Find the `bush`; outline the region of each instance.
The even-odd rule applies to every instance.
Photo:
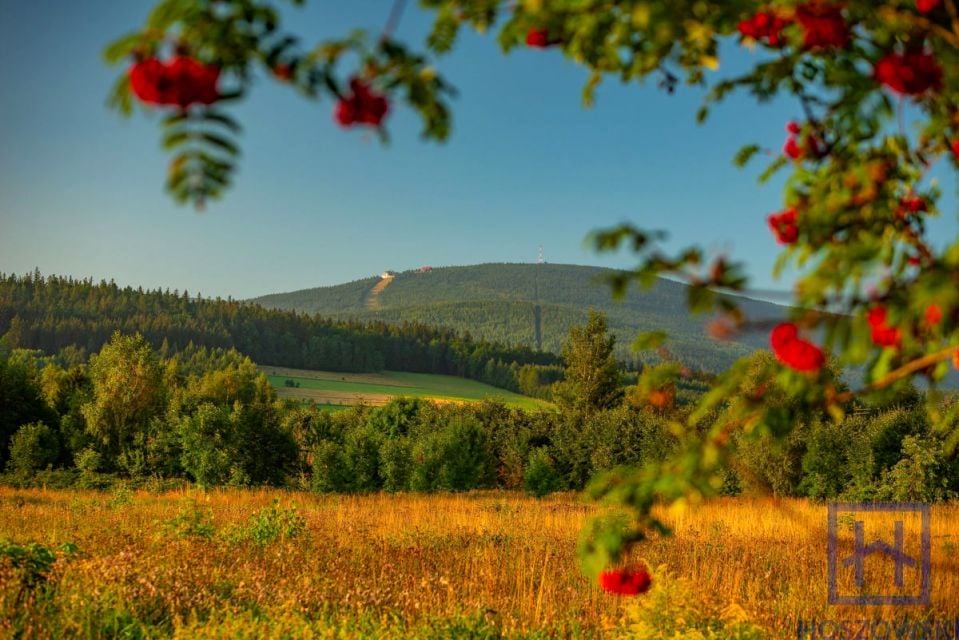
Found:
[[[313,458],[311,488],[315,491],[327,493],[348,491],[351,483],[349,466],[342,453],[340,445],[329,440],[321,440],[314,448],[312,456]]]
[[[188,538],[211,539],[214,535],[216,530],[212,522],[212,509],[201,509],[194,498],[186,501],[175,518],[167,521],[164,526],[166,531],[179,538]]]
[[[478,421],[473,417],[453,416],[442,431],[421,436],[414,447],[411,486],[415,491],[462,491],[490,486],[494,478],[496,461],[492,454],[488,437]]]
[[[87,447],[78,453],[75,457],[75,466],[83,475],[90,475],[94,474],[101,469],[102,463],[102,457],[100,453],[91,447]]]
[[[10,471],[22,475],[28,475],[36,471],[44,469],[55,462],[59,455],[60,446],[58,437],[55,431],[42,422],[36,422],[21,426],[13,436],[10,442],[10,458],[7,466]]]
[[[286,509],[279,508],[279,499],[274,499],[272,505],[259,511],[251,516],[244,534],[248,539],[261,546],[265,546],[280,540],[291,540],[296,538],[305,530],[306,521],[297,511],[295,504]]]
[[[342,451],[342,457],[347,463],[348,471],[346,487],[349,491],[361,493],[379,490],[383,485],[379,470],[381,437],[375,430],[368,426],[364,426],[349,431],[344,439]]]
[[[884,472],[878,488],[876,498],[880,500],[909,502],[914,501],[932,502],[955,497],[955,493],[948,490],[948,479],[943,473],[943,460],[942,451],[938,444],[931,439],[922,439],[912,436],[906,436],[902,442],[903,457],[890,469]]]
[[[767,632],[750,621],[748,613],[736,604],[727,604],[705,593],[693,583],[670,575],[661,567],[653,572],[653,585],[650,591],[627,607],[625,629],[616,636],[625,640],[653,640],[661,638],[691,638],[725,640],[764,640],[770,636]]]
[[[527,491],[534,496],[539,498],[558,490],[560,486],[560,477],[554,467],[553,462],[546,447],[539,447],[531,451],[524,475],[524,485]]]
[[[382,476],[384,490],[390,492],[402,491],[409,488],[412,473],[413,459],[410,444],[408,438],[388,438],[381,444],[379,453],[380,457],[380,472]]]

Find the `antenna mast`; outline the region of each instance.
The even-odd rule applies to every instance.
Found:
[[[543,245],[539,245],[537,264],[542,264],[545,262],[544,255]]]

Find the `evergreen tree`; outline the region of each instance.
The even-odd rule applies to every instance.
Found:
[[[605,316],[592,310],[586,325],[573,327],[563,348],[562,355],[566,364],[565,380],[554,385],[554,398],[563,408],[588,416],[597,411],[614,406],[622,396],[622,380],[620,370],[613,356],[615,336],[609,334]]]

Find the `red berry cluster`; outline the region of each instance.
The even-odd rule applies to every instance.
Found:
[[[743,37],[758,41],[765,41],[770,47],[778,47],[785,44],[782,33],[783,29],[790,25],[790,21],[774,10],[767,10],[758,12],[750,18],[739,22],[737,26],[738,30]]]
[[[774,354],[779,361],[797,371],[805,373],[813,373],[819,371],[825,363],[825,357],[823,351],[817,346],[806,340],[799,338],[799,330],[797,325],[788,322],[780,324],[774,328],[770,335],[770,343]]]
[[[642,567],[636,568],[625,568],[603,571],[599,576],[599,585],[607,592],[619,595],[636,595],[644,593],[650,589],[652,579],[648,571]]]
[[[914,50],[901,53],[892,52],[887,54],[874,65],[874,76],[877,81],[887,86],[895,92],[906,95],[919,96],[930,90],[937,90],[942,87],[943,70],[932,53]]]
[[[129,70],[130,86],[135,96],[144,103],[165,106],[177,106],[184,110],[194,104],[212,104],[221,97],[217,87],[220,71],[217,66],[205,65],[188,56],[177,56],[166,62],[151,57],[137,61]]]
[[[349,83],[351,94],[340,98],[335,109],[335,118],[340,125],[347,127],[358,125],[366,125],[379,126],[389,110],[389,103],[386,97],[372,91],[368,84],[357,78],[352,78]]]
[[[548,28],[532,28],[527,31],[526,42],[527,46],[534,48],[546,48],[560,43],[561,40],[554,38],[550,38],[550,33]]]
[[[842,14],[841,6],[818,0],[814,0],[797,6],[794,15],[790,16],[773,9],[768,9],[758,12],[750,18],[739,22],[737,28],[743,37],[766,43],[772,47],[780,47],[786,43],[782,32],[787,27],[797,23],[802,29],[805,49],[843,48],[848,45],[851,38],[851,31]]]
[[[789,208],[777,214],[772,214],[768,216],[767,220],[771,230],[780,244],[794,244],[798,238],[798,211],[794,208]]]
[[[794,160],[800,160],[806,156],[819,157],[823,156],[823,150],[817,138],[813,134],[808,134],[800,141],[799,135],[801,131],[801,126],[794,122],[789,122],[785,128],[789,134],[783,148],[783,153],[788,157]]]
[[[809,2],[796,7],[795,19],[802,26],[804,38],[804,48],[809,49],[843,48],[847,46],[851,38],[850,29],[842,15],[842,11],[839,6],[820,2]]]
[[[871,338],[874,344],[885,347],[895,347],[900,345],[902,335],[900,329],[887,325],[887,309],[881,305],[870,309],[867,315],[867,321],[871,329]]]

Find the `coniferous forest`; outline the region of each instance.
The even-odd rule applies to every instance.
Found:
[[[50,355],[66,350],[82,360],[86,355],[97,352],[116,330],[126,334],[139,333],[164,357],[191,346],[212,349],[235,349],[259,364],[347,372],[371,372],[385,369],[461,376],[516,391],[522,365],[556,365],[560,359],[555,355],[476,340],[467,335],[414,322],[398,324],[336,320],[288,311],[268,310],[258,305],[220,298],[208,299],[182,291],[133,289],[112,283],[42,275],[38,272],[21,276],[0,274],[0,334],[8,348],[39,349]]]

